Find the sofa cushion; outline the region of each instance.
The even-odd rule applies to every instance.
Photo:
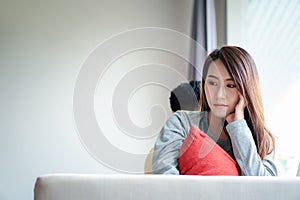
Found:
[[[185,141],[184,141],[180,150],[180,155],[178,161],[179,168],[180,174],[187,175],[226,175],[239,176],[239,167],[236,162],[232,159],[228,153],[226,152],[208,136],[204,133],[196,126],[192,126]]]

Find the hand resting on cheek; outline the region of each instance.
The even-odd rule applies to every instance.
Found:
[[[227,115],[226,117],[226,121],[229,123],[230,123],[237,120],[244,119],[244,110],[246,106],[246,104],[244,98],[240,93],[239,96],[239,100],[235,107],[235,111],[234,112]]]

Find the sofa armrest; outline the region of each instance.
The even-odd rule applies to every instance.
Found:
[[[264,200],[269,199],[273,200],[286,199],[290,200],[295,199],[300,199],[300,178],[292,177],[246,177],[216,176],[195,176],[173,175],[91,175],[69,174],[54,174],[41,176],[37,178],[34,190],[34,200],[65,200],[69,199],[76,200],[109,200],[144,199],[142,200],[165,199],[179,200],[186,199],[208,199],[219,200],[223,199],[240,200],[257,200],[261,199]]]

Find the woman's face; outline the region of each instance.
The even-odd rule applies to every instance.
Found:
[[[232,78],[229,74],[224,65],[224,64],[218,59],[210,64],[206,78],[205,83],[205,92],[207,101],[211,111],[214,116],[221,118],[225,118],[229,114],[235,112],[235,107],[238,102],[239,98],[238,91],[235,83]]]

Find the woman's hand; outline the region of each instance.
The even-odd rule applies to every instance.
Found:
[[[234,112],[227,115],[226,117],[226,121],[229,123],[230,123],[236,120],[244,119],[244,110],[246,106],[246,104],[244,98],[240,93],[239,96],[239,100],[235,107],[235,111]]]

